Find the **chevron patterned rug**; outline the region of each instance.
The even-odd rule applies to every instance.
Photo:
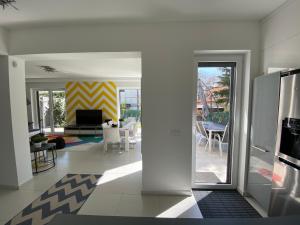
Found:
[[[78,174],[68,174],[64,177],[48,190],[24,209],[21,212],[8,222],[7,221],[6,225],[43,225],[49,223],[52,218],[57,214],[76,214],[88,198],[95,188],[99,179],[102,175]]]

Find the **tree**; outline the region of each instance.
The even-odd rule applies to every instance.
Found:
[[[54,92],[53,95],[53,112],[54,126],[57,127],[61,127],[65,126],[66,122],[65,117],[65,93],[63,92]]]
[[[217,82],[220,86],[220,89],[214,92],[214,93],[216,97],[216,103],[225,105],[223,106],[228,109],[228,108],[230,101],[230,94],[231,76],[231,68],[229,67],[225,67],[221,69],[223,73],[222,74],[221,76],[218,76],[220,80]]]

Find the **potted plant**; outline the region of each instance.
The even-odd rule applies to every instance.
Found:
[[[41,147],[43,143],[47,143],[48,139],[48,138],[43,136],[37,135],[35,137],[34,135],[31,139],[31,140],[33,143],[35,147],[39,148]]]

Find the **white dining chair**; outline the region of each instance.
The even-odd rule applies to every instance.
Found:
[[[104,151],[107,152],[108,150],[108,144],[113,144],[113,145],[117,144],[120,150],[121,148],[121,139],[120,135],[119,128],[115,127],[104,127],[103,129],[103,133]]]
[[[217,139],[219,146],[220,157],[224,156],[223,155],[223,151],[222,146],[223,145],[225,144],[228,145],[229,138],[229,134],[228,123],[225,127],[222,137],[221,136],[220,134],[215,134],[215,136]]]
[[[133,121],[128,123],[120,129],[121,138],[126,138],[125,135],[125,129],[128,129],[129,131],[129,138],[128,136],[129,146],[130,148],[134,148],[134,147],[136,143],[136,139],[138,128],[138,123]]]

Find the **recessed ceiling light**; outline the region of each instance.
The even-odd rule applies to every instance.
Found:
[[[56,70],[56,69],[50,66],[44,65],[43,65],[39,66],[39,67],[46,72],[54,73],[59,71]]]

